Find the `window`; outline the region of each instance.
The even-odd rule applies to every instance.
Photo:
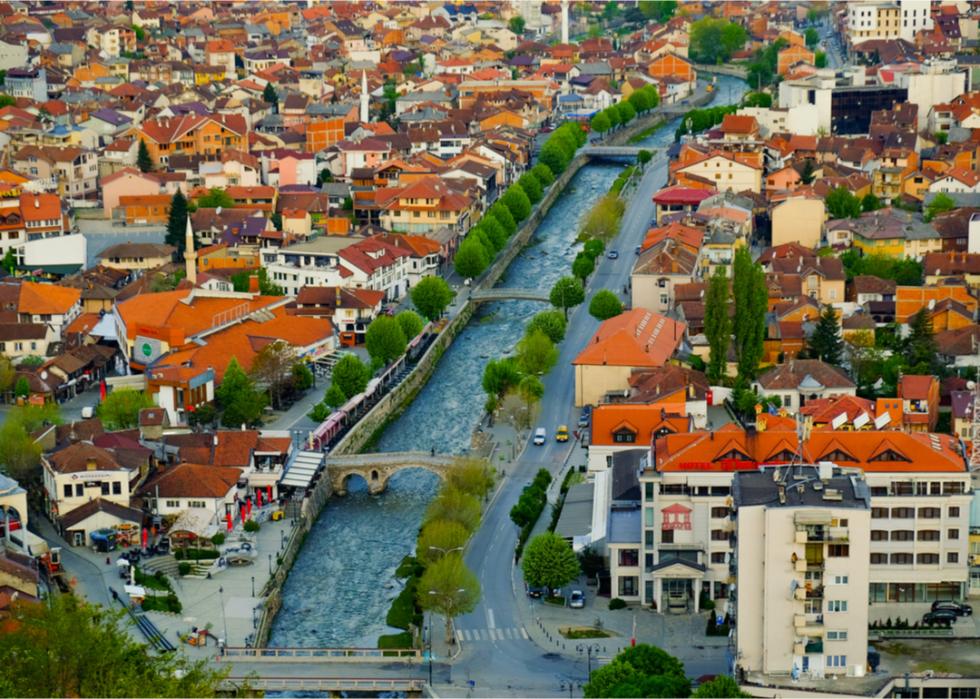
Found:
[[[934,553],[919,553],[916,557],[917,562],[920,564],[939,564],[939,555]]]
[[[711,541],[726,541],[729,537],[727,532],[723,530],[715,529],[711,531]]]
[[[179,500],[166,500],[164,505],[168,508],[179,508],[180,506]]]
[[[870,553],[870,563],[876,565],[883,565],[888,563],[888,558],[887,554],[883,553]]]
[[[847,600],[829,600],[828,602],[827,611],[830,612],[847,612]]]
[[[848,632],[845,630],[833,631],[835,630],[828,630],[826,634],[827,641],[846,641],[848,637]]]
[[[828,557],[849,557],[849,544],[830,544],[828,547]]]
[[[711,518],[724,518],[728,517],[730,512],[729,508],[725,507],[712,507],[711,510]]]
[[[955,528],[951,528],[947,530],[947,539],[954,540],[959,539],[959,530]]]
[[[109,493],[109,482],[101,482],[100,485],[101,494],[104,495],[108,495]]]
[[[619,596],[635,596],[637,593],[637,577],[633,576],[625,576],[619,578]]]
[[[958,518],[960,515],[960,507],[948,507],[948,517],[953,518]]]
[[[188,507],[191,508],[202,509],[206,508],[206,503],[203,501],[192,500],[188,502]]]
[[[619,566],[631,567],[639,565],[639,551],[636,549],[621,549],[619,552]]]
[[[64,484],[63,489],[63,496],[67,498],[71,497],[72,495],[72,485],[70,484]]]
[[[661,543],[666,544],[670,544],[674,543],[674,530],[663,530],[661,534]]]
[[[919,518],[928,519],[936,519],[940,518],[941,514],[940,508],[932,507],[923,507],[919,509],[918,514]]]
[[[940,530],[921,530],[917,532],[917,539],[920,541],[940,541]]]
[[[644,485],[644,496],[646,500],[652,500],[654,497],[654,484],[651,482],[645,482]]]
[[[112,494],[117,495],[121,495],[121,482],[115,480],[112,484]]]
[[[908,507],[895,507],[891,509],[891,518],[899,518],[903,519],[914,518],[915,514],[914,508]]]
[[[958,563],[958,552],[947,552],[947,563],[954,563],[952,564]]]
[[[726,563],[726,553],[722,552],[712,552],[710,555],[710,559],[712,564],[722,564]]]
[[[75,496],[78,497],[82,497],[84,494],[84,485],[82,484],[76,484],[75,487]]]
[[[889,512],[888,508],[880,507],[873,507],[872,510],[871,515],[873,519],[880,519],[889,517]]]
[[[847,655],[828,655],[826,658],[826,667],[831,668],[845,668],[847,664]]]
[[[909,541],[913,540],[913,530],[896,530],[891,532],[891,537],[890,537],[892,541]]]
[[[838,575],[834,577],[834,584],[840,585],[843,584],[848,584],[849,577],[846,575]]]
[[[911,565],[913,562],[913,557],[911,553],[892,553],[890,560],[891,565]]]

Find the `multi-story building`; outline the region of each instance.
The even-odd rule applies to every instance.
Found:
[[[46,70],[42,68],[12,68],[7,71],[4,83],[4,89],[6,93],[15,98],[25,98],[44,103],[48,98],[48,90]]]
[[[893,0],[889,1],[869,1],[848,3],[846,28],[848,37],[852,45],[871,39],[893,39],[900,38],[911,42],[920,30],[927,30],[933,27],[929,0]]]
[[[674,608],[697,609],[702,592],[724,611],[732,581],[729,566],[734,548],[731,491],[734,474],[767,465],[825,461],[864,472],[871,495],[871,542],[867,593],[873,619],[883,619],[894,613],[891,603],[921,603],[924,612],[929,602],[939,599],[963,599],[968,581],[967,554],[971,493],[970,478],[957,440],[947,435],[882,431],[840,431],[816,428],[806,437],[801,454],[797,432],[785,429],[746,430],[733,424],[714,431],[670,434],[657,438],[640,476],[643,512],[643,570],[636,600],[648,605],[656,602],[658,611]]]
[[[868,625],[868,580],[870,505],[869,489],[860,472],[844,471],[829,463],[768,468],[735,474],[732,497],[737,541],[736,662],[743,672],[770,675],[803,675],[819,678],[829,675],[863,676],[866,662]]]
[[[155,163],[165,165],[169,162],[170,156],[179,154],[202,157],[207,160],[219,159],[223,151],[230,150],[247,151],[247,125],[244,117],[236,114],[187,114],[177,117],[163,117],[145,121],[140,127],[133,130],[133,135],[146,143],[149,152]]]

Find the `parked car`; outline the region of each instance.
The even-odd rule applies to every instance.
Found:
[[[608,259],[613,260],[614,260],[618,259],[619,255],[618,251],[616,250],[608,250],[607,255]]]
[[[583,591],[575,589],[571,591],[569,598],[569,607],[579,609],[585,607],[585,597]]]
[[[643,250],[643,246],[638,244],[635,248],[635,252],[636,256],[641,254]]]
[[[555,438],[557,442],[567,442],[569,438],[569,433],[567,425],[560,425],[556,431]]]
[[[527,586],[527,593],[529,597],[537,599],[541,598],[547,595],[549,589],[545,586]]]
[[[934,601],[931,606],[931,611],[947,610],[951,611],[958,616],[971,616],[973,612],[971,605],[957,602],[955,601]]]
[[[536,429],[533,439],[533,444],[539,446],[544,445],[546,440],[546,431],[544,427],[540,427]]]
[[[590,423],[590,414],[583,411],[578,420],[578,427],[583,428],[587,428]]]
[[[935,624],[949,626],[957,621],[958,615],[953,611],[946,609],[938,609],[938,610],[925,613],[922,618],[923,624]]]

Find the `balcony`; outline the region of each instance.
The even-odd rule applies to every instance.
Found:
[[[823,654],[823,644],[822,640],[813,640],[806,643],[804,647],[804,652],[807,654]]]
[[[794,627],[799,634],[806,636],[823,635],[823,615],[819,613],[807,613],[805,614],[794,614]]]

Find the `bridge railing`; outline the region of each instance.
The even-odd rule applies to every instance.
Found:
[[[422,660],[423,654],[422,649],[335,648],[274,648],[226,647],[222,661],[267,662],[310,662],[325,663],[384,662],[413,662]]]
[[[412,678],[359,678],[337,677],[286,677],[249,676],[245,677],[227,677],[221,682],[224,688],[234,689],[245,686],[255,690],[276,691],[402,691],[421,691],[425,685],[424,680]]]

